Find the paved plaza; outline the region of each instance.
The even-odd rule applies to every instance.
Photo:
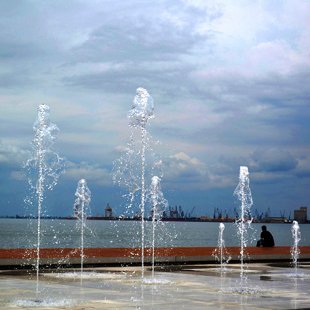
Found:
[[[239,265],[230,264],[222,273],[217,265],[197,265],[157,267],[154,279],[150,271],[150,267],[146,267],[145,278],[142,283],[140,267],[105,267],[93,269],[87,268],[81,277],[78,269],[48,270],[40,275],[40,294],[36,297],[36,280],[34,274],[24,270],[0,271],[0,309],[142,309],[301,309],[310,309],[310,264],[304,263],[300,264],[297,275],[288,263],[263,264],[249,264],[246,273],[248,279],[241,284],[240,279]]]

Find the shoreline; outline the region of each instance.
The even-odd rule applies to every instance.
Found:
[[[162,222],[188,222],[195,223],[193,222],[202,223],[206,222],[223,223],[235,223],[236,219],[232,218],[207,218],[194,217],[190,218],[163,218],[159,220]],[[87,217],[87,220],[106,221],[141,221],[141,218],[114,217],[95,216]],[[252,223],[271,224],[292,224],[294,220],[272,220],[274,219],[259,220],[253,219]],[[40,219],[49,220],[77,220],[77,218],[68,216],[64,217],[54,216],[44,216]],[[0,219],[30,219],[35,220],[38,218],[35,216],[0,216]],[[145,218],[144,221],[152,221],[152,218]],[[310,224],[310,221],[302,223],[301,221],[299,224]]]

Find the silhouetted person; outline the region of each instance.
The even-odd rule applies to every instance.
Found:
[[[261,236],[260,234],[261,239],[257,241],[257,247],[273,247],[275,245],[273,236],[272,235],[267,229],[265,225],[264,225],[260,228],[262,228]]]

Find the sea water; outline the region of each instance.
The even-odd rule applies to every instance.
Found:
[[[97,220],[87,220],[87,225],[94,234],[86,231],[85,236],[85,246],[91,248],[100,247],[104,248],[123,247],[139,247],[141,243],[139,234],[141,222],[137,221],[119,221]],[[216,247],[218,238],[218,223],[214,222],[165,222],[165,236],[158,238],[157,247],[192,247],[197,246]],[[0,218],[0,248],[34,248],[36,244],[36,221],[29,219],[12,219]],[[78,248],[80,245],[80,234],[75,228],[76,220],[42,219],[42,240],[41,244],[42,248]],[[291,224],[266,224],[268,229],[273,235],[275,240],[276,246],[291,246]],[[239,241],[237,238],[236,226],[232,223],[225,223],[225,243],[226,247],[235,246],[239,246]],[[304,236],[298,245],[310,245],[310,224],[300,224],[300,230]],[[146,235],[145,246],[150,248],[152,244],[152,222],[148,220],[145,224]],[[254,237],[249,246],[256,246],[256,239],[259,239],[262,223],[252,223],[253,228]],[[134,236],[127,232],[134,232],[138,232]]]

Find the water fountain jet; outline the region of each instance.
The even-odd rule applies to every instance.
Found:
[[[155,234],[157,222],[161,219],[162,215],[166,208],[167,208],[168,204],[167,200],[165,199],[161,189],[161,183],[160,185],[161,179],[157,176],[153,176],[152,179],[149,197],[152,207],[151,211],[152,213],[152,279],[154,283],[155,277],[154,271],[155,267]]]
[[[35,268],[36,270],[36,295],[39,295],[39,281],[40,259],[41,233],[41,220],[44,198],[46,190],[52,190],[57,183],[58,179],[64,168],[64,160],[56,153],[51,149],[56,139],[59,129],[55,124],[51,123],[49,118],[50,110],[49,106],[45,104],[41,104],[38,108],[38,117],[33,127],[34,133],[34,138],[32,144],[33,151],[25,166],[29,175],[28,181],[32,190],[33,190],[37,200],[37,244],[36,249],[37,251]]]
[[[220,270],[221,274],[224,272],[226,264],[227,264],[230,259],[230,257],[227,252],[225,245],[224,236],[224,231],[225,227],[224,223],[220,223],[219,226],[218,243],[218,247],[215,249],[213,254],[220,264]]]
[[[246,254],[245,250],[247,246],[248,236],[247,237],[248,231],[248,227],[252,222],[250,210],[253,203],[252,198],[251,191],[249,185],[249,174],[248,167],[244,166],[240,166],[239,183],[235,189],[234,194],[238,199],[241,203],[240,208],[240,218],[236,222],[237,228],[237,232],[240,238],[240,279],[241,291],[243,291],[247,280],[244,269],[244,259]]]
[[[133,127],[139,127],[141,134],[141,148],[140,152],[141,168],[141,200],[140,204],[141,218],[141,276],[144,280],[144,250],[145,246],[144,241],[144,234],[145,226],[144,222],[145,216],[145,162],[146,140],[146,125],[149,119],[154,118],[154,107],[153,100],[146,89],[140,87],[136,91],[136,95],[134,98],[132,107],[128,115],[129,121],[130,119],[129,125]]]
[[[82,279],[84,260],[84,229],[86,226],[87,213],[91,199],[91,192],[88,187],[85,179],[80,179],[82,180],[79,180],[77,188],[75,193],[76,199],[74,205],[75,216],[77,217],[80,231],[81,231],[81,242],[80,247],[81,255],[80,253],[81,261],[80,267],[81,277],[81,281],[82,283]]]
[[[292,225],[291,229],[293,240],[293,245],[291,248],[291,254],[295,277],[297,277],[298,273],[298,259],[300,254],[299,245],[301,238],[300,228],[298,222],[294,220]]]

